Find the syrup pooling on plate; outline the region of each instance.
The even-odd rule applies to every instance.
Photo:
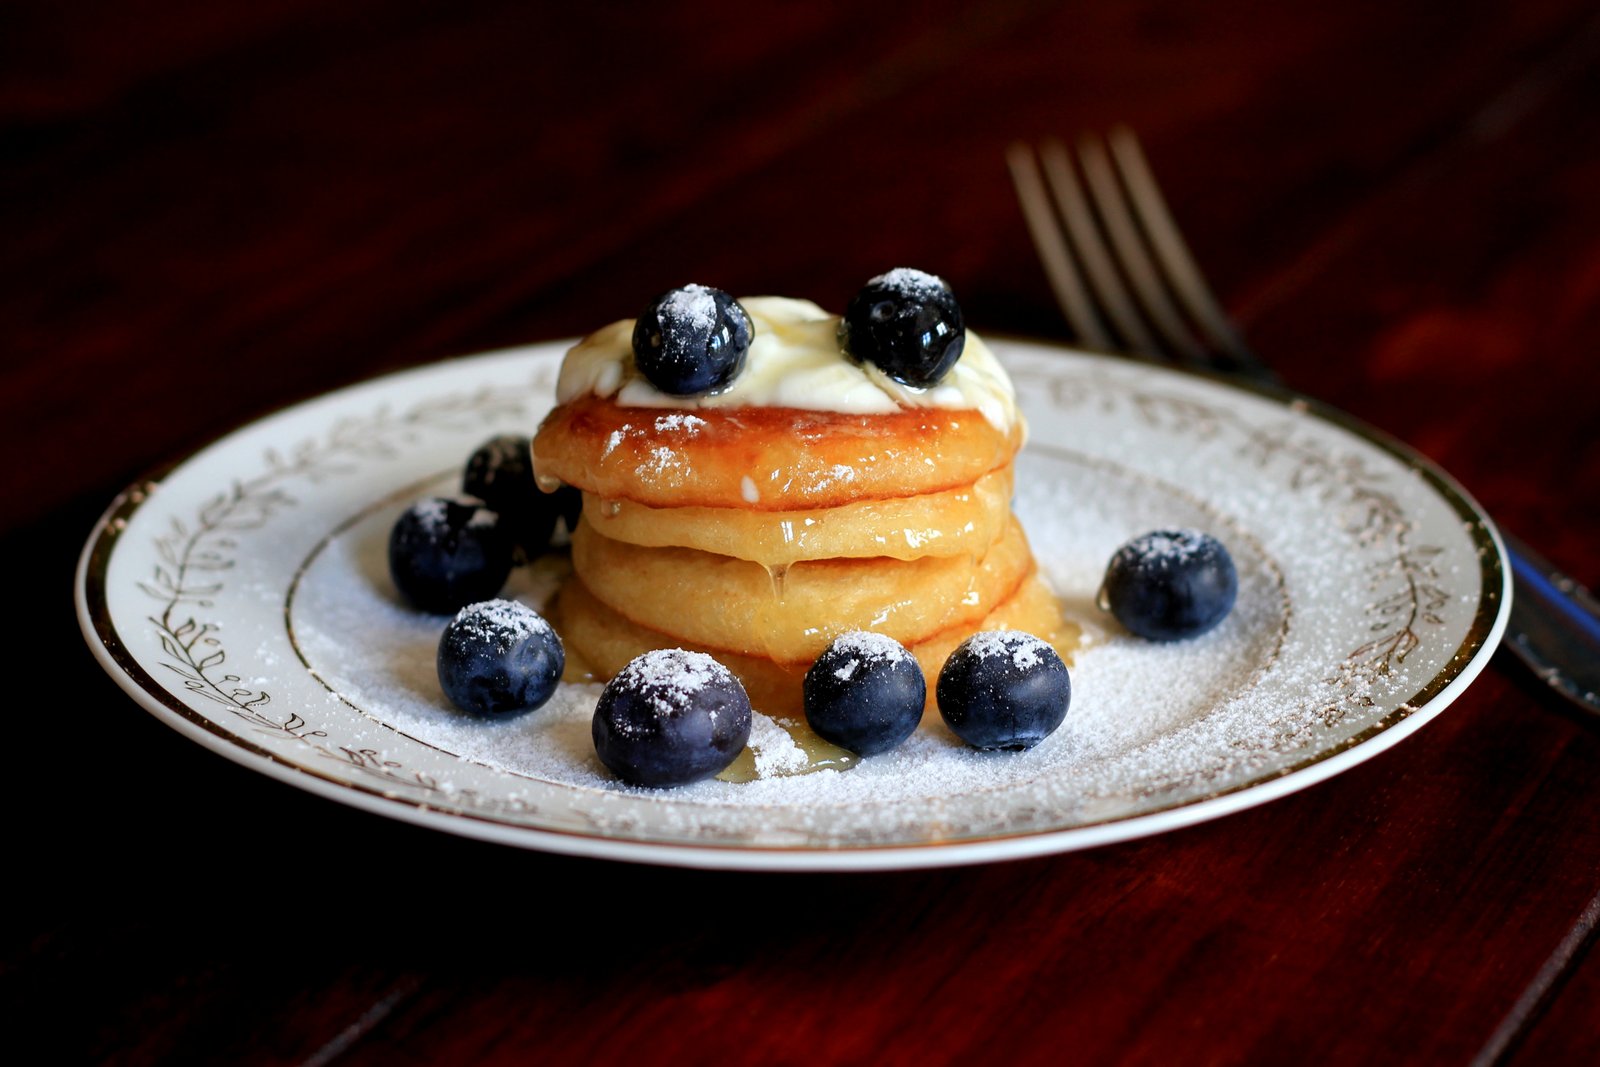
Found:
[[[753,746],[745,748],[731,764],[716,776],[721,781],[743,784],[759,780],[804,775],[827,770],[843,771],[851,769],[859,763],[860,757],[819,737],[805,722],[789,719],[769,719],[770,727],[760,723],[757,728],[761,733],[762,750],[759,755]]]

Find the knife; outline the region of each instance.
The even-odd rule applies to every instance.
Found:
[[[1512,604],[1504,644],[1550,687],[1592,715],[1600,716],[1600,602],[1585,588],[1559,570],[1522,541],[1501,530],[1513,576]]]

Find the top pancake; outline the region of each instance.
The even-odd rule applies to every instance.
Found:
[[[1021,425],[1001,431],[974,410],[915,408],[886,413],[858,414],[779,407],[706,408],[689,412],[620,406],[610,399],[584,393],[553,410],[533,440],[533,462],[542,482],[553,478],[604,499],[628,501],[654,507],[718,507],[770,511],[836,507],[860,501],[923,495],[967,486],[1010,462],[1023,441]]]

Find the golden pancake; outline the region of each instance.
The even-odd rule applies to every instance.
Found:
[[[940,493],[964,487],[1009,464],[1023,439],[1020,423],[1003,432],[972,410],[912,408],[871,415],[777,407],[713,408],[685,411],[619,406],[610,399],[586,393],[556,408],[543,422],[531,445],[534,465],[545,485],[563,482],[605,500],[625,501],[657,508],[698,507],[772,511],[831,508],[859,502]]]
[[[983,555],[998,538],[1008,518],[1013,474],[1009,466],[982,476],[975,484],[939,493],[856,502],[832,508],[786,511],[691,507],[657,508],[584,494],[584,518],[595,531],[612,540],[647,547],[684,547],[749,560],[768,567],[784,566],[804,560],[877,557],[908,560],[931,556]]]
[[[597,599],[634,623],[713,649],[792,662],[813,660],[837,633],[871,628],[909,645],[955,626],[975,625],[1012,594],[1032,568],[1032,558],[1020,524],[1012,518],[983,558],[927,556],[909,561],[878,558],[809,560],[796,563],[780,573],[752,562],[686,548],[643,548],[602,537],[584,520],[571,540],[574,570]]]

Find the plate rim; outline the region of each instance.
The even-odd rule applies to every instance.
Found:
[[[191,710],[147,673],[125,646],[109,613],[106,580],[123,529],[160,483],[233,435],[308,405],[452,363],[530,355],[573,344],[570,337],[515,345],[392,370],[286,403],[234,426],[145,474],[116,495],[91,530],[79,555],[74,578],[74,598],[81,631],[96,661],[136,703],[178,733],[237,764],[313,794],[378,815],[471,838],[572,856],[704,869],[791,871],[895,870],[965,865],[1074,851],[1167,832],[1269,802],[1328,779],[1391,748],[1443,712],[1483,671],[1501,640],[1508,621],[1513,589],[1503,541],[1492,519],[1464,487],[1434,461],[1392,435],[1344,411],[1283,386],[1243,380],[1193,368],[1151,365],[1130,356],[1004,333],[988,333],[1000,345],[1083,355],[1131,368],[1194,378],[1313,416],[1358,437],[1414,471],[1466,523],[1480,561],[1480,596],[1462,642],[1442,669],[1386,715],[1349,738],[1287,765],[1211,793],[1153,809],[1064,828],[989,834],[956,840],[838,846],[675,843],[630,840],[597,833],[527,826],[476,813],[444,809],[392,790],[341,779],[285,759]]]

